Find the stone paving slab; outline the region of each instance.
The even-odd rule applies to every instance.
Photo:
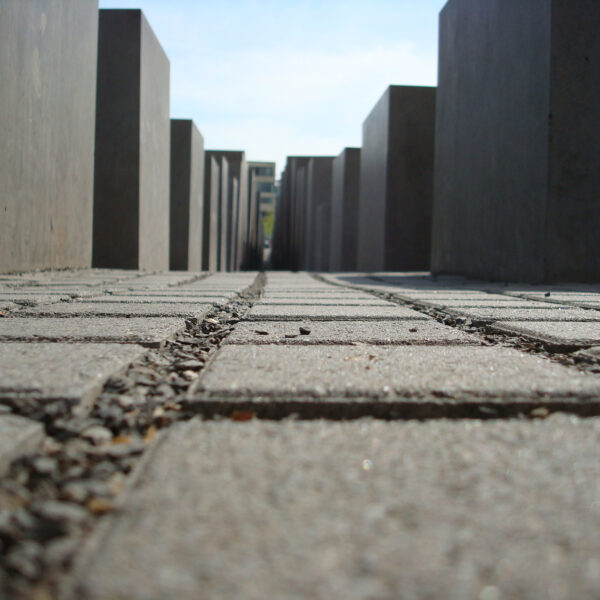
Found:
[[[166,340],[170,339],[179,331],[185,328],[185,321],[180,318],[147,318],[133,317],[128,319],[118,318],[103,318],[75,317],[67,319],[63,318],[27,318],[13,317],[0,320],[0,341],[46,341],[69,342],[113,342],[138,344],[149,347],[161,347]]]
[[[12,461],[23,455],[36,450],[41,444],[45,436],[43,424],[11,414],[0,414],[0,476],[5,475],[9,468]]]
[[[328,298],[314,297],[297,297],[289,299],[275,298],[265,298],[258,301],[254,306],[288,306],[301,305],[324,306],[390,306],[389,302],[370,296],[350,298]]]
[[[585,321],[596,322],[600,321],[600,311],[588,310],[567,307],[563,308],[506,308],[491,307],[487,308],[480,308],[460,309],[454,308],[446,310],[450,314],[484,320],[497,321]]]
[[[60,399],[87,406],[93,400],[109,377],[124,370],[129,364],[143,355],[147,351],[140,346],[131,344],[36,343],[4,342],[0,345],[0,400],[15,403],[25,400],[51,400]]]
[[[378,344],[481,344],[478,337],[441,324],[432,319],[418,322],[393,320],[389,321],[286,321],[242,322],[237,324],[234,330],[225,340],[225,344],[299,344],[303,345],[324,344],[347,344],[351,343]],[[301,326],[310,330],[310,335],[300,335],[299,330]]]
[[[71,297],[67,294],[56,295],[50,294],[13,293],[0,293],[0,302],[11,302],[23,306],[35,306],[43,304],[62,302],[67,302],[71,301]]]
[[[333,288],[330,289],[315,291],[280,290],[274,291],[267,289],[262,294],[261,298],[279,298],[283,299],[294,298],[310,298],[314,297],[319,298],[373,298],[372,295],[360,291],[339,289]]]
[[[122,317],[126,318],[139,316],[150,317],[188,317],[203,318],[211,309],[213,304],[191,303],[125,303],[93,302],[73,302],[49,305],[42,307],[23,309],[17,312],[11,312],[8,316],[12,317],[16,316],[57,317],[81,317],[85,316],[102,317]]]
[[[167,289],[155,290],[120,290],[116,293],[112,292],[106,295],[107,298],[111,296],[132,298],[133,299],[139,297],[145,298],[162,297],[166,296],[180,298],[188,298],[188,301],[193,301],[197,299],[207,299],[217,301],[226,301],[230,298],[236,296],[235,292],[213,292],[209,290],[204,292],[197,290],[188,290],[177,288],[171,290]]]
[[[485,308],[520,309],[518,308],[533,309],[556,309],[558,305],[554,304],[523,300],[518,300],[506,298],[501,300],[496,299],[492,300],[482,299],[465,300],[451,299],[441,299],[437,300],[431,299],[424,300],[418,299],[418,302],[427,305],[443,308],[447,307],[452,308]],[[568,309],[573,307],[564,307]]]
[[[246,316],[246,320],[296,320],[300,319],[321,320],[357,320],[400,319],[425,320],[429,319],[423,314],[408,308],[390,303],[386,306],[326,306],[292,305],[281,306],[267,305],[255,305]]]
[[[172,304],[181,303],[186,304],[198,302],[199,303],[206,303],[206,296],[199,295],[195,296],[183,296],[168,294],[160,296],[114,295],[109,295],[93,298],[93,303],[124,303],[128,304],[153,303]],[[219,296],[220,299],[227,300]]]
[[[61,597],[66,600],[257,599],[332,600],[400,599],[488,600],[509,599],[596,600],[600,595],[600,505],[598,501],[600,421],[556,416],[543,421],[473,421],[388,422],[365,420],[349,422],[204,422],[196,420],[176,426],[160,437],[137,471],[120,507],[91,538],[77,561],[74,577]]]
[[[556,322],[541,321],[527,322],[508,321],[495,324],[493,329],[504,332],[522,335],[551,345],[582,346],[589,346],[600,344],[600,322],[578,322],[574,321]]]
[[[342,397],[359,398],[376,397],[385,402],[397,396],[413,397],[418,404],[420,398],[497,398],[500,403],[514,397],[537,398],[543,395],[543,401],[548,401],[553,397],[600,394],[600,379],[531,354],[526,354],[506,347],[448,346],[304,346],[267,345],[245,346],[227,345],[204,370],[191,394],[208,398],[247,397],[262,402],[274,397],[304,397],[311,398]]]

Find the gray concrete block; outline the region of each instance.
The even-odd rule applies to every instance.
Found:
[[[413,398],[416,403],[425,397],[446,398],[449,405],[456,399],[497,399],[500,404],[514,398],[530,399],[545,395],[544,401],[571,396],[597,394],[600,390],[600,379],[579,372],[536,356],[501,347],[445,346],[286,346],[282,345],[240,346],[231,345],[223,348],[212,363],[204,370],[196,391],[207,398],[246,397],[260,404],[266,398],[314,397],[319,398],[380,398],[381,402],[392,401],[397,397]]]
[[[43,424],[14,415],[8,414],[0,414],[0,476],[5,475],[9,468],[12,461],[28,453],[33,452],[39,448],[45,436]]]
[[[166,340],[170,339],[178,332],[185,328],[185,321],[181,318],[151,318],[145,317],[117,318],[92,318],[88,316],[68,318],[24,318],[17,315],[11,318],[0,319],[0,342],[13,341],[72,342],[115,342],[141,345],[148,347],[161,347]]]
[[[213,156],[211,151],[205,151],[204,195],[203,236],[202,268],[206,271],[215,272],[218,268],[218,237],[219,231],[218,227],[219,217],[219,213],[218,209],[220,200],[220,165],[218,160]]]
[[[0,344],[0,400],[7,402],[19,402],[23,400],[65,400],[87,407],[101,390],[103,384],[109,377],[124,370],[129,364],[142,356],[145,351],[142,347],[131,344],[95,344],[29,343],[8,342]]]
[[[558,307],[554,308],[515,308],[491,307],[489,308],[448,308],[447,312],[454,315],[465,316],[470,318],[494,321],[585,321],[596,322],[600,321],[600,311],[582,309],[566,307],[562,308]]]
[[[424,87],[390,86],[368,116],[363,125],[363,140],[360,165],[360,205],[358,255],[358,269],[365,271],[403,270],[428,270],[430,262],[431,218],[433,198],[433,167],[436,89]]]
[[[70,303],[62,303],[24,309],[11,313],[7,316],[70,317],[122,317],[126,318],[133,317],[178,317],[183,318],[188,317],[203,318],[212,307],[212,303],[164,303],[158,302],[136,303],[81,302],[74,302]]]
[[[317,246],[316,251],[315,266],[315,270],[322,271],[329,271],[330,249],[331,221],[331,203],[324,203],[317,207],[316,233],[316,242]]]
[[[470,0],[451,0],[440,13],[439,76],[436,134],[436,163],[432,269],[437,273],[456,273],[489,279],[536,282],[551,281],[597,281],[600,274],[600,257],[596,251],[600,240],[600,207],[596,200],[600,192],[600,105],[596,100],[600,91],[600,38],[600,4],[594,0],[533,0],[529,2],[494,0],[479,4],[475,10]]]
[[[230,228],[230,201],[232,190],[230,183],[229,164],[226,157],[220,156],[220,162],[219,205],[219,234],[218,265],[219,271],[227,271],[229,256],[229,240],[228,235]]]
[[[61,0],[4,0],[0,6],[0,164],[0,272],[46,268],[82,267],[91,265],[94,161],[94,136],[98,26],[98,0],[84,0],[66,3]]]
[[[590,346],[600,344],[600,322],[557,321],[553,322],[545,321],[520,322],[516,321],[498,322],[493,327],[499,331],[520,335],[555,346]]]
[[[353,271],[357,270],[359,223],[359,202],[360,156],[361,150],[357,148],[345,148],[339,156],[334,159],[332,169],[332,190],[329,270],[334,271]]]
[[[204,180],[204,139],[192,121],[171,119],[170,203],[170,269],[199,271],[202,267],[202,251]]]
[[[254,305],[259,306],[271,305],[273,306],[300,305],[321,306],[325,305],[332,306],[390,306],[390,303],[372,296],[347,298],[331,297],[320,295],[322,296],[296,296],[292,298],[263,298]]]
[[[165,291],[164,295],[151,295],[147,296],[133,295],[109,295],[93,298],[93,303],[110,303],[108,304],[120,303],[133,304],[146,303],[155,304],[153,303],[172,304],[180,303],[183,304],[190,304],[205,301],[205,297],[200,293],[195,296],[188,296],[172,295]],[[80,301],[85,303],[85,300]]]
[[[169,269],[169,186],[170,174],[169,61],[144,16],[140,10],[101,10],[99,26],[94,205],[93,265],[98,267]]]
[[[120,507],[92,537],[79,555],[66,599],[104,598],[138,600],[217,598],[292,598],[296,599],[441,598],[449,600],[515,598],[596,599],[600,594],[600,581],[595,567],[600,550],[600,508],[597,500],[599,420],[556,416],[542,421],[470,421],[388,422],[369,420],[335,423],[324,421],[251,422],[247,423],[194,421],[177,425],[162,435],[138,469]]]
[[[318,253],[320,247],[318,234],[319,222],[324,217],[317,212],[320,205],[331,205],[332,166],[334,157],[311,157],[308,161],[306,168],[306,189],[305,196],[299,200],[304,211],[303,248],[304,255],[303,260],[303,268],[312,271],[319,270]]]
[[[243,322],[236,324],[234,331],[225,340],[225,344],[298,344],[302,345],[351,344],[466,344],[480,344],[479,338],[456,329],[440,324],[432,319],[425,321],[325,321],[283,321]],[[309,329],[311,334],[301,336],[299,332],[300,326]]]
[[[391,304],[387,306],[327,306],[305,305],[300,304],[280,306],[274,305],[254,305],[246,315],[247,320],[296,320],[300,319],[317,320],[381,320],[396,319],[427,320],[428,318],[423,314],[405,307]]]

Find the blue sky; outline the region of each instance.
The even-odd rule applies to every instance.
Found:
[[[363,121],[389,84],[437,85],[437,34],[438,14],[446,0],[211,0],[100,0],[100,8],[141,8],[168,55],[171,65],[171,117],[193,119],[204,136],[206,148],[214,149],[244,149],[249,160],[276,160],[278,173],[282,170],[286,155],[337,155],[346,146],[360,146]]]

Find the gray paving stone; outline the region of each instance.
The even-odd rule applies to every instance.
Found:
[[[495,324],[493,328],[499,331],[520,334],[552,345],[583,346],[591,346],[596,344],[600,344],[600,322],[578,322],[574,321],[556,322],[539,321],[531,322],[525,322],[509,321]]]
[[[552,305],[547,303],[515,299],[512,299],[508,298],[497,300],[478,299],[469,300],[447,299],[437,299],[418,300],[419,303],[442,308],[448,307],[453,308],[483,308],[487,309],[491,308],[514,309],[524,308],[527,309],[557,309],[557,304]]]
[[[139,358],[147,351],[143,348],[132,344],[93,344],[35,343],[3,342],[0,346],[0,400],[17,403],[26,400],[46,400],[63,399],[86,408],[98,393],[107,378],[123,370],[133,361]]]
[[[44,430],[43,425],[32,420],[9,414],[0,414],[0,476],[3,476],[8,470],[12,461],[23,455],[36,450],[40,445],[44,438]]]
[[[174,304],[179,303],[188,304],[197,302],[201,303],[206,302],[206,296],[188,296],[172,295],[155,296],[127,295],[109,295],[93,298],[93,303],[123,303],[130,304],[151,303]]]
[[[12,292],[10,293],[0,293],[0,302],[11,302],[23,306],[34,306],[53,303],[70,301],[71,297],[67,294],[56,295],[48,294],[36,294]]]
[[[151,317],[189,317],[202,318],[212,308],[212,304],[180,303],[120,303],[73,302],[49,305],[42,307],[31,308],[9,313],[9,316],[66,317],[80,317],[84,316],[107,317],[134,317],[138,316]]]
[[[135,317],[126,319],[120,318],[105,318],[75,317],[67,319],[63,318],[21,318],[16,316],[12,318],[0,319],[0,341],[46,341],[69,342],[109,342],[134,343],[149,347],[161,347],[166,340],[170,339],[179,331],[185,328],[185,321],[180,318],[145,318]]]
[[[133,299],[139,297],[145,298],[162,297],[169,296],[167,297],[186,298],[190,301],[218,301],[223,302],[237,295],[232,292],[216,292],[195,290],[191,291],[178,288],[174,288],[170,290],[121,290],[117,293],[113,293],[113,296],[121,297],[125,297]],[[110,297],[109,293],[106,297]]]
[[[427,320],[426,316],[416,311],[390,303],[388,306],[326,306],[292,305],[281,306],[265,305],[254,305],[246,316],[247,320],[296,320],[300,319],[321,320],[341,320],[400,319]]]
[[[549,308],[504,308],[500,307],[457,309],[453,308],[446,311],[451,314],[489,321],[600,321],[600,311],[587,310],[569,307],[559,308],[555,305]]]
[[[346,344],[350,343],[377,344],[480,344],[479,338],[439,323],[432,319],[418,322],[394,320],[380,321],[286,321],[242,322],[237,324],[233,332],[225,340],[225,344],[299,344],[303,345],[326,344]],[[299,335],[300,326],[307,327],[312,332],[308,335]],[[285,336],[297,336],[292,338]]]
[[[448,600],[516,598],[566,600],[596,600],[600,595],[600,505],[598,501],[600,420],[556,416],[538,421],[471,421],[387,422],[362,419],[350,422],[304,421],[205,422],[197,420],[175,426],[160,437],[137,470],[119,508],[86,543],[63,598],[80,600],[235,599],[354,600],[435,598]]]
[[[578,395],[587,396],[600,393],[600,379],[563,366],[537,356],[502,347],[452,346],[299,346],[270,345],[241,346],[228,345],[222,348],[212,363],[205,369],[192,393],[198,398],[217,399],[244,397],[260,403],[274,397],[281,398],[306,397],[306,412],[315,410],[310,404],[318,404],[328,397],[333,398],[380,398],[384,404],[398,397],[410,398],[417,405],[423,398],[446,398],[450,404],[456,399],[496,399],[501,404],[513,398],[535,399],[541,396],[543,402]]]
[[[301,305],[324,306],[390,306],[389,302],[371,296],[348,298],[331,298],[298,296],[290,299],[274,298],[268,298],[262,299],[255,304],[257,306],[288,306]]]

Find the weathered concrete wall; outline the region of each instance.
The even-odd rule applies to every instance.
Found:
[[[228,255],[228,222],[230,217],[229,210],[230,179],[228,162],[226,158],[222,156],[220,158],[220,183],[219,188],[220,192],[219,205],[219,271],[227,271]]]
[[[332,169],[332,192],[329,271],[357,271],[357,260],[358,246],[360,159],[361,150],[357,148],[345,148],[339,156],[334,159]]]
[[[435,201],[432,252],[432,267],[435,272],[449,272],[496,279],[516,279],[539,281],[544,267],[544,218],[541,211],[548,182],[548,121],[550,113],[550,21],[551,3],[546,0],[492,0],[476,3],[466,0],[451,0],[440,14],[439,74],[436,128],[435,177]]]
[[[228,266],[228,270],[232,271],[236,269],[237,236],[238,227],[240,194],[239,189],[239,179],[236,177],[230,177],[230,192],[229,196],[230,204],[230,218],[228,222],[228,234],[229,246],[228,253],[229,259]]]
[[[137,10],[101,10],[99,26],[94,201],[93,265],[99,267],[167,269],[169,264],[169,167],[170,145],[169,100],[169,62],[141,11]]]
[[[364,122],[360,174],[360,204],[358,258],[358,269],[366,271],[389,270],[424,270],[429,268],[433,193],[433,168],[436,89],[431,87],[390,86]]]
[[[600,26],[600,3],[596,0],[552,0],[550,110],[552,116],[549,138],[549,183],[545,243],[545,281],[598,281],[600,277]]]
[[[465,0],[451,0],[440,14],[440,72],[436,143],[436,179],[433,254],[433,271],[465,274],[489,279],[538,282],[598,280],[600,276],[600,169],[600,35],[600,3],[590,0],[533,0],[526,2],[493,0],[474,6]]]
[[[316,234],[316,247],[315,270],[320,271],[329,271],[330,255],[331,212],[331,203],[322,203],[317,207]]]
[[[305,237],[304,260],[304,268],[308,270],[318,270],[317,256],[318,246],[317,228],[318,224],[317,210],[321,204],[331,204],[332,169],[334,157],[313,157],[308,161],[306,175],[306,184]]]
[[[171,124],[170,230],[170,269],[198,271],[202,270],[202,237],[204,166],[204,144],[203,137],[191,120],[178,120],[172,119]]]
[[[217,271],[218,267],[218,223],[219,215],[218,211],[220,194],[220,164],[218,158],[215,157],[211,151],[205,151],[204,189],[203,240],[202,270]]]
[[[93,168],[98,15],[98,0],[2,0],[0,7],[0,272],[41,268],[80,267],[90,266],[92,245]]]

